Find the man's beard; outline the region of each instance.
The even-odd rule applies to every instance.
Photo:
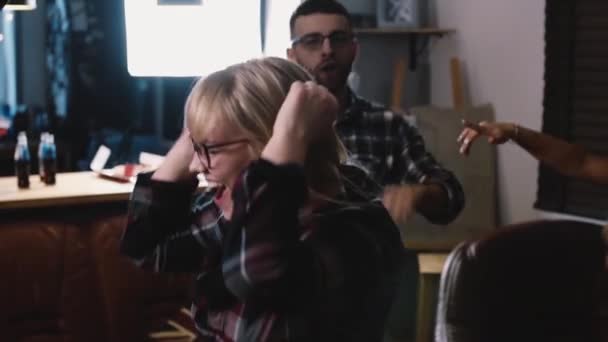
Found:
[[[351,68],[347,67],[341,66],[334,62],[335,63],[323,63],[321,64],[313,70],[311,72],[318,83],[326,87],[331,92],[336,95],[344,89]]]

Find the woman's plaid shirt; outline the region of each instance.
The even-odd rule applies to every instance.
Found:
[[[415,254],[404,252],[397,228],[380,202],[361,199],[353,202],[354,195],[346,192],[339,203],[325,203],[307,215],[302,216],[298,209],[308,201],[308,190],[302,169],[297,166],[277,166],[262,160],[253,163],[242,175],[232,194],[234,209],[231,221],[225,220],[217,206],[215,193],[208,192],[193,197],[197,183],[168,183],[151,180],[149,175],[140,175],[130,201],[128,223],[121,242],[121,251],[135,261],[137,265],[159,272],[190,272],[197,273],[192,311],[200,339],[204,341],[381,341],[386,317],[398,283],[398,270],[405,257],[415,260]]]

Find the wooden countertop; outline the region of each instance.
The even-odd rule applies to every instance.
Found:
[[[60,173],[56,174],[56,185],[45,185],[37,175],[30,175],[30,189],[18,189],[16,177],[0,177],[0,209],[11,209],[45,207],[61,205],[84,204],[90,204],[115,201],[127,200],[135,184],[129,182],[123,183],[99,177],[95,172],[80,172]]]

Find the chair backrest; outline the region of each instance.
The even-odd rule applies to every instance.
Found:
[[[591,224],[565,220],[528,222],[504,227],[484,239],[461,243],[450,253],[441,277],[435,336],[436,342],[535,341],[608,341],[608,288],[606,264],[606,242],[602,235],[602,227]]]

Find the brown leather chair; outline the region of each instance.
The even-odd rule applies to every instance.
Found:
[[[537,341],[567,342],[608,341],[608,290],[606,258],[606,242],[602,235],[602,226],[565,220],[528,222],[505,227],[488,237],[475,241],[462,243],[451,252],[445,264],[441,278],[435,335],[435,342]]]

